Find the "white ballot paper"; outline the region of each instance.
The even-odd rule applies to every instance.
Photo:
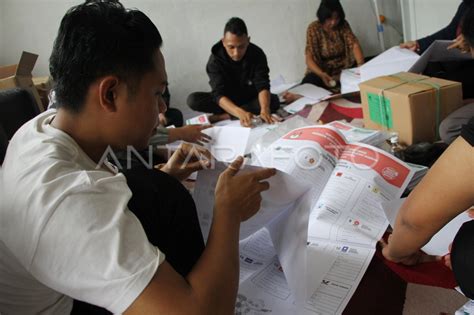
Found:
[[[429,61],[430,62],[454,61],[459,60],[467,60],[472,59],[471,53],[464,53],[457,49],[446,49],[454,42],[447,40],[436,40],[430,45],[417,61],[409,70],[409,72],[416,73],[422,73],[425,69]]]
[[[403,49],[397,46],[395,46],[382,53],[360,67],[361,83],[376,77],[394,74],[395,73],[408,71],[420,57],[419,55],[412,51],[407,49]]]
[[[301,306],[298,295],[294,295],[285,299],[254,289],[247,283],[240,288],[242,294],[248,291],[255,293],[268,309],[272,309],[274,313],[283,314],[289,310],[301,314],[341,314],[359,284],[375,252],[375,245],[386,229],[388,223],[380,206],[381,201],[399,199],[413,174],[413,170],[406,164],[380,149],[361,143],[349,143],[338,129],[327,126],[310,126],[293,130],[275,142],[258,157],[259,164],[274,167],[312,184],[312,189],[306,193],[302,200],[308,199],[306,205],[310,205],[307,235],[306,268],[294,274],[306,289],[305,300]],[[290,285],[290,279],[283,265],[284,275],[293,295],[300,288]],[[270,269],[273,275],[277,274],[274,269]]]
[[[239,156],[244,156],[250,133],[250,128],[236,127],[214,127],[207,129],[201,131],[209,136],[213,139],[208,143],[204,145],[212,154],[217,160],[224,162],[231,162]]]
[[[306,84],[299,85],[288,91],[295,94],[298,94],[315,101],[318,101],[332,94],[331,92],[320,87],[318,87],[312,84],[304,83]]]
[[[341,314],[358,286],[375,252],[375,244],[384,232],[388,224],[380,204],[384,201],[399,199],[414,172],[408,165],[385,152],[363,143],[349,143],[337,128],[326,126],[310,126],[292,130],[266,148],[256,159],[257,164],[267,167],[274,167],[281,171],[270,183],[269,195],[263,195],[262,208],[255,217],[242,224],[240,240],[241,275],[236,311],[257,314]],[[214,189],[218,174],[224,167],[219,165],[215,170],[201,171],[198,176],[194,196],[203,233],[206,239],[212,219]]]
[[[431,238],[431,240],[421,249],[426,253],[431,255],[435,255],[442,256],[448,253],[448,248],[450,243],[454,240],[455,236],[462,225],[466,222],[472,220],[467,213],[468,212],[463,212],[453,219]],[[400,209],[406,198],[404,198],[382,203],[383,209],[389,222],[392,227],[395,225],[396,218]]]
[[[284,107],[285,108],[283,109],[292,114],[294,114],[300,111],[307,105],[311,105],[317,103],[317,100],[315,100],[311,98],[306,97],[302,97]]]

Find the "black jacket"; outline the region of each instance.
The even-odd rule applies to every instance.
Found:
[[[207,64],[206,70],[210,80],[209,83],[211,87],[213,97],[217,104],[220,98],[224,96],[228,97],[237,105],[242,105],[256,98],[259,92],[266,89],[269,90],[270,86],[269,81],[269,70],[266,57],[262,49],[250,42],[245,55],[239,62],[233,61],[228,55],[221,41],[220,41],[211,48],[212,53]]]
[[[449,25],[435,33],[431,35],[418,40],[418,43],[420,47],[420,54],[424,52],[435,40],[454,40],[456,37],[457,29],[460,25],[464,16],[467,12],[467,11],[474,1],[470,1],[464,0],[459,6],[455,15]]]

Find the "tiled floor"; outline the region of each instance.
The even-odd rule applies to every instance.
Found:
[[[448,314],[452,314],[467,301],[466,297],[454,290],[445,289],[415,284],[409,284],[407,288],[406,297],[403,315],[438,315],[443,313]]]

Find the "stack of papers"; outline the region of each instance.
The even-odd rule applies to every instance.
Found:
[[[350,143],[359,142],[375,146],[379,146],[384,143],[389,136],[389,134],[383,131],[379,130],[374,130],[362,128],[357,127],[347,123],[340,121],[336,121],[326,124],[335,128],[339,130]]]
[[[415,187],[418,183],[419,183],[429,170],[428,167],[421,165],[411,163],[407,163],[414,171],[415,172],[412,178],[407,187],[407,190],[412,191]]]

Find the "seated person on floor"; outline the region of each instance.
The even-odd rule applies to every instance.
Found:
[[[440,137],[445,143],[450,144],[459,136],[463,125],[467,123],[474,115],[474,98],[463,100],[465,105],[452,113],[441,122],[439,129]],[[464,19],[461,35],[471,53],[474,48],[474,16],[472,16],[474,11],[474,5],[468,11]],[[469,81],[473,82],[472,77]],[[470,87],[474,88],[474,86]]]
[[[474,205],[474,187],[472,183],[472,177],[474,161],[474,117],[464,128],[460,136],[453,142],[436,162],[423,179],[410,194],[400,210],[393,228],[393,233],[389,236],[388,243],[381,241],[385,258],[391,261],[408,265],[436,260],[440,258],[423,254],[420,250],[441,228],[462,212],[467,210]],[[474,300],[474,266],[472,262],[474,258],[474,220],[465,223],[458,232],[452,244],[450,256],[450,264],[458,284],[465,295]]]
[[[178,127],[182,127],[183,125],[183,115],[181,111],[179,109],[170,107],[170,100],[171,96],[169,91],[169,87],[168,86],[163,94],[163,98],[167,108],[165,113],[160,113],[160,125],[165,127],[173,125],[173,126]]]
[[[301,83],[310,83],[325,88],[331,88],[335,87],[340,79],[340,75],[343,69],[351,68],[357,66],[361,66],[364,62],[364,57],[358,40],[352,31],[349,24],[345,18],[345,14],[339,0],[322,0],[317,12],[318,20],[311,23],[308,27],[307,32],[305,53],[307,69],[305,76]]]
[[[163,56],[160,49],[162,41],[159,32],[147,16],[138,10],[127,10],[117,1],[88,0],[83,4],[70,8],[62,20],[50,60],[50,71],[55,81],[58,109],[46,111],[24,125],[11,139],[0,177],[0,314],[69,314],[73,310],[73,299],[102,307],[114,313],[135,314],[212,314],[233,313],[239,278],[238,242],[240,222],[249,218],[259,209],[262,191],[268,189],[268,183],[262,181],[276,173],[271,169],[239,174],[243,159],[237,159],[220,175],[216,188],[213,222],[206,247],[202,253],[192,250],[197,262],[192,267],[181,264],[176,270],[167,257],[187,255],[188,245],[181,238],[173,245],[174,235],[188,233],[186,222],[182,222],[177,212],[167,219],[148,229],[153,213],[145,213],[140,216],[130,211],[132,193],[125,178],[102,158],[109,148],[122,150],[129,146],[145,148],[158,121],[158,115],[165,107],[162,96],[168,82]],[[186,177],[190,170],[187,166],[189,146],[184,146],[159,170],[179,179]],[[162,248],[152,243],[153,236],[145,233],[153,228],[158,238],[167,237],[168,244]],[[170,226],[172,222],[183,224],[177,227]]]
[[[187,103],[190,108],[197,111],[215,114],[209,117],[211,123],[221,120],[228,119],[232,116],[237,117],[243,126],[251,127],[254,115],[259,115],[264,122],[270,123],[274,121],[271,113],[276,112],[280,107],[278,96],[270,93],[269,71],[266,56],[262,49],[250,42],[246,26],[242,19],[234,17],[229,20],[225,26],[223,38],[211,48],[212,53],[207,64],[206,70],[210,80],[211,92],[196,92],[189,95]]]
[[[474,5],[474,0],[462,0],[455,15],[449,25],[435,33],[429,36],[413,41],[406,42],[400,45],[401,48],[406,48],[421,54],[436,40],[454,40],[453,44],[448,48],[457,48],[469,54],[469,46],[461,32],[462,26],[467,10]],[[464,60],[460,61],[455,61],[433,62],[429,62],[423,74],[430,76],[461,82],[463,89],[463,96],[465,99],[474,98],[474,80],[472,80],[472,74],[474,71],[474,60]]]

